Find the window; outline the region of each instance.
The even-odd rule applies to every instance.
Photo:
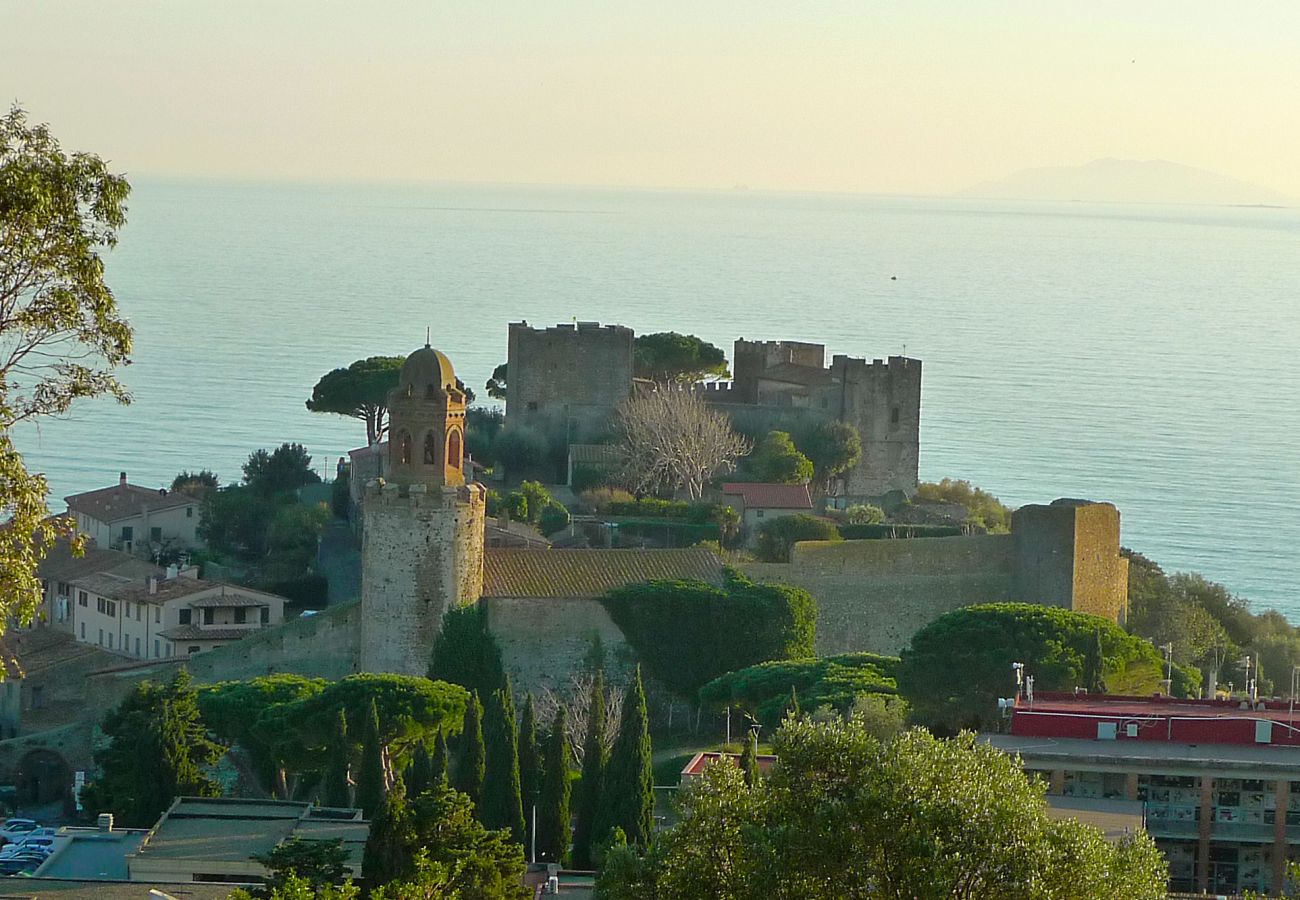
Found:
[[[141,642],[138,636],[135,639],[135,656],[138,658],[141,654]]]
[[[102,614],[106,612],[106,600],[102,597],[97,597],[97,611]]]
[[[153,652],[154,658],[160,658],[160,641],[155,638],[154,643]]]
[[[161,608],[155,607],[155,624],[160,624],[161,620]]]
[[[125,617],[129,619],[131,615],[131,605],[130,601],[125,601]]]
[[[186,507],[186,518],[193,518],[193,507]]]
[[[210,625],[214,623],[214,614],[215,610],[211,607],[203,609],[203,625]]]
[[[166,645],[166,653],[167,657],[171,657],[173,655],[174,649],[173,651],[174,646],[169,641]]]
[[[260,610],[260,623],[263,625],[269,624],[270,612],[269,607],[262,607]]]
[[[133,526],[123,526],[121,530],[121,540],[124,542],[128,542],[133,541]]]
[[[84,591],[78,591],[78,605],[84,607],[88,607],[88,594]]]
[[[136,608],[136,621],[141,621],[142,617],[142,604],[137,603]]]
[[[189,647],[187,651],[188,654],[192,655],[196,653],[200,652],[201,648],[196,645]]]
[[[86,637],[86,626],[84,621],[80,623],[80,638],[84,641]]]
[[[62,582],[58,582],[58,594],[60,595],[67,596],[69,593],[69,587],[68,583]]]
[[[110,617],[116,617],[116,602],[111,600],[105,601],[106,609],[106,614]]]
[[[246,621],[246,608],[241,607],[234,609],[234,624],[244,624]]]
[[[180,625],[187,625],[191,624],[192,611],[188,608],[178,610],[178,621]]]
[[[150,540],[154,543],[162,543],[162,527],[151,527],[150,532]]]
[[[761,509],[757,509],[755,515],[756,513],[756,518],[763,518],[765,514],[765,510]]]
[[[409,465],[412,460],[412,442],[411,437],[408,433],[404,432],[399,436],[398,444],[399,454],[399,462],[404,465]]]
[[[457,429],[453,429],[448,437],[446,465],[453,468],[461,468],[462,464],[462,444],[460,431]]]
[[[113,649],[114,643],[114,635],[110,632],[107,637],[108,637],[107,644],[108,649]]]

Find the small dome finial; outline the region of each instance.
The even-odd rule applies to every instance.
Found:
[[[425,348],[430,348],[431,334],[431,326],[426,326],[426,339]]]

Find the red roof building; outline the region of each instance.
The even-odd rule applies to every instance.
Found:
[[[1021,696],[1010,710],[1009,734],[985,735],[986,742],[1018,757],[1025,769],[1047,782],[1048,797],[1142,801],[1147,831],[1169,859],[1171,890],[1236,895],[1248,890],[1266,892],[1281,888],[1287,860],[1300,857],[1300,711],[1289,701],[1205,700],[1038,692],[1032,702]]]

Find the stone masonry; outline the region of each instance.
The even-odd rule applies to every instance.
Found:
[[[509,325],[506,415],[509,421],[556,433],[572,443],[603,434],[615,411],[629,396],[633,381],[633,330],[627,327],[586,322],[540,329],[522,322]]]

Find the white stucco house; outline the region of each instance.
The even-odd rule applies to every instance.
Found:
[[[200,501],[194,497],[162,488],[152,489],[127,483],[127,473],[121,472],[118,485],[65,497],[69,516],[73,517],[78,531],[94,540],[99,547],[148,557],[165,546],[177,546],[183,548],[202,546],[197,531],[200,515]]]

